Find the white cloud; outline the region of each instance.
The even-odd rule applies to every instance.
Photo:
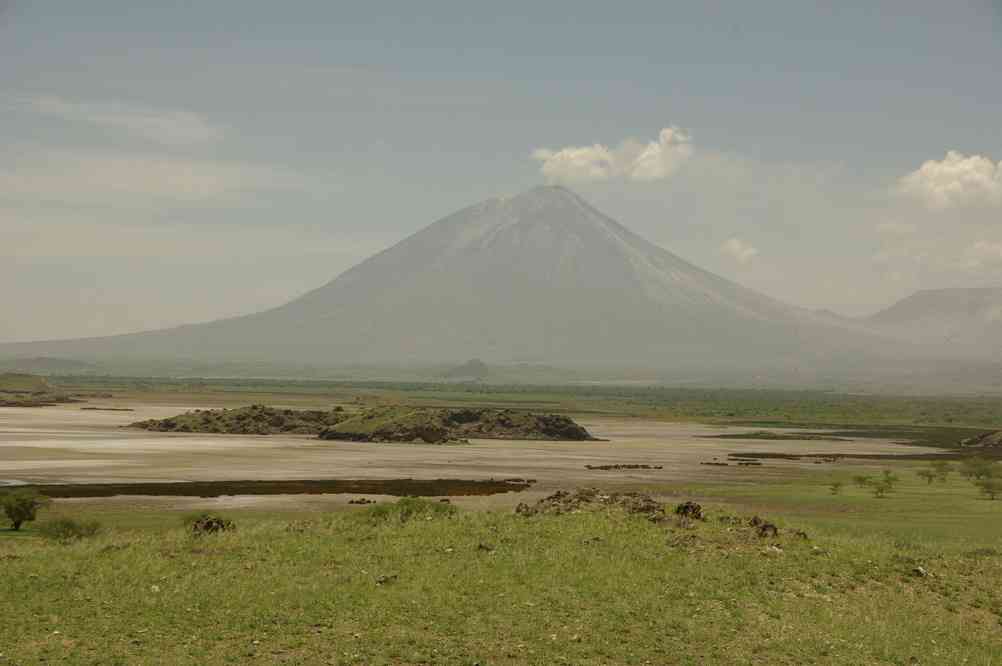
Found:
[[[209,123],[204,117],[190,111],[154,108],[118,102],[96,102],[74,101],[55,96],[38,96],[19,99],[20,106],[36,113],[75,122],[81,122],[122,131],[162,145],[179,146],[194,145],[213,141],[222,137],[224,130]]]
[[[760,253],[758,249],[735,237],[728,240],[721,246],[721,251],[741,264],[747,264],[756,257]]]
[[[619,179],[642,182],[662,180],[670,177],[691,157],[693,150],[689,136],[677,127],[661,129],[658,139],[645,144],[631,139],[624,141],[616,149],[600,144],[588,146],[570,146],[555,150],[541,148],[533,151],[532,158],[541,162],[541,172],[549,182],[562,183],[577,183]]]
[[[936,210],[968,206],[1002,206],[1002,161],[995,165],[990,158],[978,155],[967,156],[957,151],[949,151],[942,161],[930,160],[922,164],[920,168],[901,178],[898,183],[898,191],[920,201],[931,209]]]
[[[247,163],[176,158],[144,154],[86,151],[32,151],[16,157],[8,167],[0,167],[0,189],[7,199],[30,203],[110,204],[147,203],[149,199],[166,199],[182,202],[202,202],[265,190],[304,190],[316,185],[312,180],[290,170]]]

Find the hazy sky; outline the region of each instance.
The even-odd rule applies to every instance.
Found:
[[[688,260],[785,301],[852,314],[868,312],[922,287],[1002,285],[1002,1],[832,2],[818,9],[803,2],[666,3],[552,2],[126,2],[48,3],[0,0],[0,308],[0,341],[110,334],[215,318],[274,306],[327,281],[356,262],[464,205],[545,182],[565,183],[622,223]]]

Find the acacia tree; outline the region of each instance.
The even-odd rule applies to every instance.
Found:
[[[894,491],[894,487],[899,481],[898,477],[889,470],[884,470],[882,476],[878,479],[870,484],[875,497],[882,498]]]
[[[35,520],[38,510],[49,505],[51,500],[32,491],[19,490],[8,493],[0,498],[5,515],[10,520],[13,531],[18,531],[23,523]]]
[[[976,484],[984,495],[991,500],[996,500],[1002,493],[1002,479],[990,477],[979,480]]]
[[[931,469],[935,472],[937,480],[941,483],[945,483],[953,469],[952,465],[948,462],[944,460],[935,460],[930,465]]]

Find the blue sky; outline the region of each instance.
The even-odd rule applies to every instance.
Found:
[[[550,181],[567,184],[628,226],[691,261],[789,302],[858,314],[923,287],[1002,284],[1002,2],[765,3],[390,3],[143,3],[103,2],[52,4],[0,0],[0,284],[0,306],[23,314],[0,323],[0,341],[122,332],[248,312],[279,303],[328,280],[360,259],[469,203]],[[659,168],[641,174],[630,165],[647,146]]]

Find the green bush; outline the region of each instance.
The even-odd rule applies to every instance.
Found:
[[[102,529],[99,521],[78,521],[68,518],[62,518],[41,523],[38,527],[38,532],[45,538],[56,541],[66,542],[95,536]]]
[[[0,497],[4,513],[10,522],[13,530],[18,531],[24,522],[35,521],[38,510],[49,505],[51,501],[47,498],[31,490],[15,490]]]
[[[405,497],[393,503],[387,504],[378,504],[367,508],[363,514],[373,523],[394,523],[403,524],[415,519],[424,519],[428,520],[436,518],[449,517],[456,513],[456,509],[452,504],[413,497]]]
[[[1000,496],[1002,496],[1002,479],[998,478],[988,477],[975,482],[983,495],[991,500],[995,500]]]

